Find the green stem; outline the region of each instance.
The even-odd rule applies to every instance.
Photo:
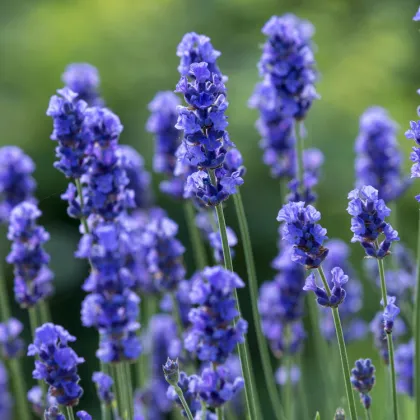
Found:
[[[196,212],[192,203],[189,199],[184,202],[184,207],[185,217],[187,225],[193,253],[195,264],[195,270],[202,270],[207,264],[207,259],[205,247],[199,231],[195,221]]]
[[[177,385],[175,385],[174,388],[180,400],[184,410],[186,412],[188,420],[194,420],[194,418],[188,405],[184,397],[182,389]]]
[[[350,412],[350,416],[351,420],[358,420],[354,396],[352,389],[350,378],[350,371],[344,336],[339,314],[338,308],[331,308],[339,347],[341,362],[344,378],[347,397]],[[328,296],[331,297],[331,291],[326,278],[323,270],[321,266],[317,269],[321,278],[325,289]]]
[[[365,410],[366,416],[366,420],[371,420],[371,417],[370,410],[368,409]]]
[[[101,420],[110,420],[110,414],[111,414],[109,406],[108,406],[103,402],[101,402]]]
[[[291,378],[292,359],[291,355],[285,355],[285,364],[284,364],[286,371],[286,382],[284,388],[284,392],[283,394],[285,403],[284,404],[285,406],[286,418],[289,419],[293,418],[293,405],[292,386],[293,386]]]
[[[52,319],[48,304],[45,300],[41,300],[37,306],[38,306],[39,318],[42,324],[49,322],[51,322]]]
[[[394,348],[393,343],[392,332],[387,335],[387,341],[389,357],[389,362],[391,381],[391,386],[393,406],[393,412],[394,420],[398,420],[398,403],[396,385],[396,378],[394,358]],[[383,259],[377,259],[378,267],[379,271],[383,304],[384,310],[388,304],[387,297],[387,290],[385,278],[385,272]]]
[[[18,413],[19,419],[24,420],[30,420],[31,416],[28,405],[23,372],[21,364],[18,359],[14,358],[9,361],[9,365],[10,369],[12,382],[14,387],[14,392],[16,400],[16,405]]]
[[[69,406],[66,407],[67,415],[68,419],[71,420],[75,420],[74,416],[73,409],[72,407],[67,407]]]
[[[7,285],[5,279],[3,275],[3,268],[0,264],[0,310],[1,318],[3,321],[7,321],[11,316],[11,310],[8,296],[8,292]]]
[[[419,210],[419,217],[417,237],[417,254],[415,298],[414,304],[413,319],[413,324],[415,340],[415,348],[414,367],[415,371],[414,378],[415,411],[415,418],[420,418],[420,207]]]
[[[201,420],[206,420],[207,416],[207,407],[204,401],[201,401]]]
[[[39,324],[36,308],[37,307],[32,307],[28,309],[30,325],[32,336],[34,340],[35,337],[35,330],[38,328]]]
[[[217,419],[220,420],[224,420],[224,416],[223,407],[218,407],[216,410]]]
[[[245,382],[245,395],[247,410],[247,414],[251,420],[257,420],[261,418],[261,410],[258,401],[258,397],[255,386],[254,376],[250,366],[250,359],[248,346],[246,337],[245,335],[243,344],[238,344],[239,358],[240,358],[242,374]],[[218,204],[216,207],[216,212],[218,220],[220,234],[222,242],[224,261],[225,268],[233,273],[233,265],[228,242],[226,226],[222,204]],[[234,295],[238,316],[241,317],[241,311],[236,288],[234,291]],[[209,171],[210,177],[214,186],[216,184],[216,179],[213,171]]]
[[[132,378],[131,374],[130,363],[128,362],[122,362],[123,365],[125,370],[125,387],[127,394],[127,400],[130,412],[131,419],[133,416],[134,407],[133,398],[133,393]]]
[[[114,365],[114,375],[115,373],[114,381],[116,386],[118,398],[119,413],[123,420],[131,419],[132,408],[130,406],[128,393],[129,391],[127,389],[128,381],[123,363],[119,362]]]
[[[275,381],[270,359],[269,349],[261,327],[261,321],[258,308],[258,284],[254,259],[249,230],[243,203],[239,190],[233,196],[234,203],[239,224],[240,231],[244,252],[247,271],[251,305],[255,330],[256,332],[258,348],[263,369],[265,383],[274,413],[277,420],[284,418],[284,411],[281,403],[278,397]]]

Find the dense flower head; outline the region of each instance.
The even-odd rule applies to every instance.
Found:
[[[58,95],[52,96],[46,114],[53,118],[53,132],[50,139],[58,142],[56,149],[56,154],[58,161],[54,163],[54,167],[59,170],[68,178],[80,178],[86,171],[86,153],[89,146],[90,140],[89,136],[85,134],[84,127],[85,119],[87,111],[87,102],[77,99],[79,95],[68,88],[57,90]]]
[[[119,160],[118,164],[120,168],[124,170],[129,181],[125,189],[132,191],[134,195],[135,209],[146,209],[150,207],[152,201],[151,186],[151,177],[144,167],[144,159],[135,149],[127,145],[120,145],[116,152]]]
[[[397,376],[397,390],[401,393],[413,397],[414,393],[414,361],[415,349],[414,340],[412,339],[406,344],[401,344],[396,348],[395,355],[395,368]]]
[[[85,411],[83,410],[76,412],[77,419],[78,417],[81,420],[92,420],[92,416]]]
[[[92,381],[96,384],[98,396],[101,402],[105,403],[107,405],[111,405],[115,398],[112,391],[112,387],[114,383],[113,379],[108,375],[102,372],[94,372],[92,377]]]
[[[323,262],[323,268],[328,275],[334,267],[341,267],[343,270],[352,280],[346,284],[346,295],[345,299],[340,305],[340,316],[343,327],[343,331],[346,342],[362,339],[368,331],[368,327],[365,321],[358,317],[363,303],[363,288],[359,280],[356,276],[355,271],[349,261],[349,246],[342,240],[335,239],[327,241],[327,246],[329,250],[328,258]],[[335,340],[336,336],[335,328],[332,315],[330,310],[325,309],[321,311],[322,321],[320,324],[321,331],[328,340]],[[327,275],[327,280],[331,289],[334,285],[331,280],[331,277]]]
[[[178,285],[185,277],[186,272],[183,262],[183,256],[185,249],[181,243],[176,237],[178,230],[178,225],[166,215],[165,211],[159,208],[151,209],[149,220],[143,231],[142,238],[142,243],[145,251],[146,259],[146,266],[148,271],[151,275],[155,286],[158,290],[165,291],[174,291]]]
[[[196,353],[199,360],[213,362],[219,364],[224,363],[227,358],[234,350],[237,344],[244,342],[244,335],[247,330],[247,322],[241,318],[233,326],[232,322],[238,316],[233,291],[237,288],[244,287],[244,283],[236,274],[217,266],[215,267],[208,267],[194,276],[192,280],[192,288],[190,294],[191,303],[199,306],[190,309],[189,316],[191,327],[184,336],[184,346],[188,351]]]
[[[131,289],[136,284],[132,273],[127,267],[127,261],[130,257],[131,245],[131,238],[125,230],[123,225],[118,220],[113,222],[100,221],[92,226],[91,234],[85,234],[80,241],[76,256],[90,260],[93,269],[84,284],[83,289],[90,293],[85,299],[82,305],[82,322],[84,326],[92,326],[98,329],[100,333],[100,347],[96,355],[105,363],[137,359],[141,351],[141,347],[136,332],[139,327],[137,320],[139,313],[139,297]]]
[[[66,67],[65,71],[62,76],[62,80],[66,86],[78,95],[77,98],[83,100],[89,104],[89,106],[103,106],[103,101],[98,91],[100,80],[99,73],[96,67],[87,63],[72,63]]]
[[[376,313],[374,318],[370,324],[370,330],[373,336],[375,346],[378,350],[382,359],[387,366],[389,363],[389,355],[388,350],[387,341],[391,336],[394,341],[401,337],[405,334],[407,330],[406,326],[403,321],[399,318],[395,319],[393,327],[392,336],[386,333],[384,327],[384,311],[380,311]]]
[[[13,404],[11,395],[9,391],[9,380],[7,372],[5,367],[2,361],[0,361],[0,417],[5,420],[12,420],[12,408]]]
[[[317,197],[316,193],[314,191],[314,187],[319,183],[320,171],[324,161],[324,155],[319,149],[311,148],[303,151],[302,159],[303,161],[303,183],[301,183],[296,178],[289,182],[288,186],[290,190],[290,192],[286,198],[286,201],[291,201],[296,202],[303,201],[307,205],[316,201]]]
[[[320,213],[311,205],[305,206],[305,202],[290,202],[283,206],[278,215],[277,221],[284,222],[282,229],[283,238],[287,243],[293,247],[292,260],[308,268],[318,268],[328,254],[328,249],[323,246],[323,244],[327,238],[325,229],[320,225],[315,223],[321,219]]]
[[[149,104],[149,110],[151,114],[147,122],[146,129],[155,135],[155,151],[153,159],[153,170],[158,173],[162,173],[172,178],[176,164],[176,158],[175,153],[181,141],[178,130],[175,127],[178,116],[177,107],[181,104],[179,99],[172,91],[163,91],[157,93],[153,99]]]
[[[393,329],[394,324],[396,317],[400,314],[400,310],[397,305],[395,305],[396,298],[393,296],[387,296],[387,303],[385,306],[383,300],[381,300],[381,305],[384,306],[383,318],[384,322],[384,330],[387,334],[391,334]]]
[[[66,420],[66,418],[64,414],[60,411],[59,406],[54,404],[45,409],[44,416],[44,420]]]
[[[196,63],[204,62],[208,63],[209,69],[212,73],[216,74],[221,78],[223,77],[217,65],[216,60],[222,54],[213,48],[209,37],[192,32],[184,35],[184,36],[177,48],[177,56],[180,57],[180,64],[177,69],[182,76],[186,76],[190,70],[191,64]]]
[[[35,202],[33,194],[36,187],[36,183],[32,175],[35,169],[35,165],[31,158],[24,153],[19,147],[13,146],[5,146],[0,148],[0,222],[4,223],[8,221],[10,214],[14,207],[24,201],[28,201]]]
[[[370,359],[360,359],[355,362],[355,367],[351,371],[351,382],[355,390],[359,392],[362,403],[366,409],[369,409],[371,404],[371,398],[369,394],[373,387],[375,383],[375,368],[372,363]]]
[[[416,145],[412,147],[412,151],[410,155],[410,159],[413,163],[411,170],[411,178],[420,178],[420,121],[410,121],[410,129],[405,132],[406,138],[415,141]],[[416,200],[420,202],[420,195],[416,195]],[[420,117],[420,109],[418,109],[417,112]],[[420,14],[418,12],[416,16]]]
[[[229,372],[223,365],[221,365],[214,368],[204,368],[200,376],[198,376],[190,385],[191,390],[197,392],[201,399],[208,407],[216,408],[221,406],[233,399],[238,392],[244,387],[244,381],[242,377],[237,377],[232,381],[230,377]]]
[[[402,156],[398,148],[397,131],[398,126],[390,117],[385,109],[375,106],[367,109],[362,115],[360,119],[359,135],[356,140],[355,150],[357,155],[355,163],[356,177],[356,186],[370,185],[377,189],[380,197],[386,202],[397,199],[408,187],[408,183],[402,174]]]
[[[281,101],[282,114],[286,117],[292,117],[299,120],[305,117],[314,100],[318,98],[314,84],[318,78],[315,69],[315,61],[311,41],[314,30],[313,26],[307,21],[302,20],[290,13],[279,17],[275,15],[269,19],[262,29],[262,33],[268,37],[263,47],[263,53],[258,65],[261,76],[265,76],[275,88]]]
[[[77,366],[85,361],[79,357],[67,344],[73,342],[77,339],[71,335],[62,327],[51,323],[47,323],[36,329],[35,334],[34,343],[29,346],[28,351],[28,356],[34,356],[38,355],[38,360],[35,361],[35,369],[33,372],[34,379],[43,380],[49,385],[49,393],[57,399],[58,404],[68,406],[73,406],[78,404],[79,398],[83,395],[83,390],[78,383],[80,379],[77,373]]]
[[[18,319],[14,318],[9,318],[8,320],[0,324],[0,343],[1,353],[4,359],[10,359],[18,357],[21,355],[24,345],[23,340],[19,337],[23,329],[23,325]]]
[[[303,290],[308,291],[312,291],[315,293],[317,302],[320,306],[336,308],[343,302],[346,297],[346,292],[343,287],[348,281],[348,276],[344,274],[343,270],[339,267],[334,267],[331,271],[331,281],[332,287],[330,293],[323,287],[319,287],[316,283],[316,278],[314,273],[312,273],[306,278],[305,283]]]
[[[368,257],[382,259],[390,253],[390,249],[392,242],[399,241],[398,232],[394,230],[390,224],[385,221],[385,218],[389,216],[391,211],[385,204],[384,199],[379,199],[377,190],[371,186],[364,186],[350,192],[348,196],[350,200],[347,210],[352,217],[351,222],[351,230],[353,234],[352,242],[360,242]],[[376,244],[381,234],[385,236],[382,242],[376,246]]]
[[[48,267],[49,260],[49,256],[43,248],[43,244],[49,240],[49,235],[42,226],[37,225],[36,220],[42,215],[37,206],[29,202],[23,202],[15,207],[11,213],[10,217],[8,233],[8,239],[12,241],[12,246],[11,251],[7,257],[7,262],[14,265],[14,290],[15,298],[18,304],[23,307],[32,307],[39,301],[51,295],[53,290],[52,283],[53,274]]]

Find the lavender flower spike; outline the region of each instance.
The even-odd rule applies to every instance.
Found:
[[[385,333],[390,334],[392,333],[393,328],[396,317],[400,314],[400,310],[395,304],[396,298],[392,296],[387,296],[387,305],[384,309],[383,315],[384,325],[384,329]],[[381,300],[381,304],[383,307],[384,303],[383,300]]]
[[[405,394],[411,397],[415,396],[414,395],[414,363],[415,349],[414,340],[412,339],[406,344],[402,344],[397,347],[395,354],[395,368],[398,380],[397,385],[398,392]]]
[[[31,158],[24,153],[19,147],[13,146],[5,146],[0,149],[0,222],[3,223],[7,222],[14,207],[24,201],[36,202],[32,195],[36,187],[36,183],[32,175],[35,169],[35,165]]]
[[[47,323],[36,329],[34,343],[29,346],[28,351],[28,356],[40,356],[39,360],[35,360],[35,369],[33,372],[34,379],[43,380],[49,385],[49,393],[57,399],[58,404],[68,406],[74,406],[78,404],[79,399],[84,392],[78,383],[80,379],[77,373],[77,366],[85,361],[79,357],[68,345],[69,342],[73,342],[77,339],[71,335],[62,327],[51,323]]]
[[[309,291],[313,291],[316,295],[318,304],[325,307],[337,308],[344,300],[346,296],[346,293],[342,286],[348,282],[348,276],[344,274],[343,270],[338,267],[332,268],[331,275],[332,273],[331,281],[333,285],[330,296],[328,296],[327,292],[324,288],[320,288],[316,283],[315,273],[311,273],[306,279],[305,284],[302,290]]]
[[[380,107],[377,106],[368,108],[360,118],[360,129],[355,148],[357,156],[355,164],[356,176],[356,184],[359,188],[364,185],[370,185],[377,189],[380,197],[386,202],[397,199],[407,188],[409,184],[408,180],[402,175],[402,157],[398,147],[397,132],[398,126],[389,116],[386,110]]]
[[[362,404],[367,409],[369,409],[371,405],[371,398],[369,394],[373,387],[375,383],[375,368],[372,363],[370,359],[360,359],[355,362],[355,368],[352,369],[351,374],[352,374],[351,381],[354,388],[359,392]]]
[[[3,420],[12,420],[12,406],[13,406],[11,394],[9,393],[8,384],[8,377],[6,369],[1,360],[0,362],[0,418]]]
[[[23,340],[19,337],[23,329],[23,325],[18,319],[14,318],[10,318],[5,322],[0,324],[0,345],[1,353],[4,359],[11,359],[16,358],[20,356],[23,350],[24,344]]]
[[[38,301],[42,300],[51,295],[53,288],[51,283],[53,275],[48,266],[49,256],[43,248],[43,244],[49,240],[49,235],[44,228],[36,224],[36,220],[42,215],[37,206],[29,202],[23,202],[14,208],[10,216],[10,221],[8,233],[8,239],[13,241],[11,251],[7,257],[7,262],[14,265],[14,287],[15,299],[20,306],[26,308],[34,306]]]
[[[314,207],[310,205],[306,207],[304,202],[291,202],[284,205],[278,214],[277,221],[281,222],[285,222],[282,228],[283,239],[287,241],[293,248],[292,260],[304,266],[308,269],[319,267],[328,254],[328,249],[323,246],[323,244],[327,238],[326,233],[328,232],[322,226],[316,223],[321,219],[321,215]]]
[[[113,379],[108,375],[102,372],[94,372],[92,377],[92,381],[96,384],[98,396],[101,402],[105,403],[107,405],[111,405],[114,400],[114,395],[112,391]]]
[[[350,200],[347,210],[352,217],[351,222],[351,230],[354,234],[351,242],[360,242],[368,257],[372,257],[378,259],[382,259],[390,253],[390,249],[392,242],[399,241],[398,232],[394,230],[390,224],[385,221],[385,218],[389,216],[391,211],[385,204],[384,200],[378,198],[378,191],[371,186],[364,186],[350,192],[348,196]],[[379,244],[377,241],[382,233],[385,239]]]

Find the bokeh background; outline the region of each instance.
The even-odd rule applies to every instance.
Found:
[[[78,239],[77,224],[66,216],[66,204],[59,200],[67,181],[52,166],[54,159],[54,144],[50,139],[51,121],[45,114],[50,96],[62,85],[60,77],[66,65],[72,62],[88,62],[98,67],[102,80],[101,91],[107,103],[120,117],[125,127],[120,142],[131,144],[142,153],[150,171],[153,148],[153,139],[144,129],[148,115],[147,104],[158,90],[173,90],[178,78],[175,48],[185,32],[194,31],[210,36],[214,46],[222,52],[219,64],[224,74],[228,75],[230,135],[244,156],[248,171],[242,191],[251,232],[260,283],[273,275],[269,262],[276,255],[277,225],[275,218],[282,202],[277,181],[270,178],[268,169],[262,164],[259,137],[254,127],[257,113],[246,106],[258,77],[256,66],[263,37],[259,30],[271,15],[292,12],[313,22],[316,28],[317,60],[321,78],[317,88],[322,97],[313,107],[306,122],[309,144],[318,147],[325,153],[326,161],[320,186],[318,207],[323,215],[323,225],[328,228],[329,236],[350,240],[350,219],[346,212],[347,194],[354,184],[354,141],[357,134],[359,116],[369,105],[382,105],[401,126],[399,138],[406,161],[405,166],[408,174],[410,144],[403,135],[410,119],[415,119],[419,99],[415,91],[419,87],[418,54],[420,46],[419,26],[411,20],[418,6],[415,0],[305,0],[72,0],[2,0],[0,4],[0,145],[15,144],[23,148],[36,162],[37,195],[43,215],[42,219],[52,238],[46,249],[51,253],[57,292],[51,303],[55,322],[62,324],[79,338],[75,349],[89,361],[80,369],[86,394],[81,404],[93,412],[94,399],[90,376],[97,363],[94,355],[97,334],[80,326],[81,284],[87,272],[87,265],[72,258]],[[378,385],[373,393],[373,418],[384,419],[388,400],[381,364],[369,338],[350,347],[351,363],[358,357],[372,357],[378,366]],[[413,197],[420,187],[417,182],[398,203],[398,230],[403,241],[414,249],[416,239],[417,205]],[[320,389],[317,373],[309,341],[305,349],[305,375],[310,409],[313,414],[329,389]],[[179,222],[181,240],[189,247],[181,206],[160,195],[157,188],[159,177],[154,175],[153,182],[157,203],[167,209],[170,216]],[[379,294],[364,279],[366,292],[362,316],[369,321],[379,306]],[[352,260],[360,268],[363,255],[359,246],[352,245]],[[242,252],[239,248],[235,264],[237,271],[245,277]],[[257,371],[261,372],[252,328],[250,340]],[[232,203],[226,207],[228,224],[236,226]],[[9,246],[2,229],[0,241],[0,250],[4,256]],[[414,418],[409,400],[404,398],[405,418]],[[187,250],[186,259],[191,273],[191,250]],[[244,301],[245,316],[250,319],[250,306]],[[26,314],[15,308],[16,315],[26,321]],[[7,280],[12,284],[11,268],[6,268]],[[27,361],[28,379],[32,361]],[[328,420],[334,413],[322,413]],[[260,377],[260,388],[265,389]]]

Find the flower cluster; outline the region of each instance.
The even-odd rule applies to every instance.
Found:
[[[343,270],[338,267],[334,267],[331,271],[331,279],[330,281],[333,286],[330,292],[323,287],[317,286],[316,282],[316,278],[314,273],[312,273],[306,278],[305,283],[303,290],[308,291],[313,291],[316,295],[318,304],[325,307],[337,308],[344,300],[346,296],[346,292],[342,286],[348,282],[348,276],[344,274]]]
[[[354,234],[351,242],[360,242],[368,257],[382,259],[390,253],[390,249],[392,242],[399,241],[398,232],[394,230],[390,224],[385,222],[385,218],[389,216],[391,211],[385,204],[384,200],[378,198],[378,191],[371,186],[364,186],[350,192],[348,196],[350,200],[347,210],[352,217],[351,222],[351,230]],[[385,236],[384,240],[379,244],[378,240],[381,234]]]
[[[52,283],[53,274],[48,267],[49,260],[49,256],[43,248],[43,244],[49,240],[49,235],[42,226],[37,225],[36,220],[42,215],[37,206],[29,202],[23,202],[15,207],[11,212],[8,233],[8,239],[13,241],[11,251],[7,257],[7,262],[14,265],[14,290],[15,298],[18,304],[23,307],[32,307],[40,301],[51,295],[53,290]]]
[[[198,395],[194,387],[198,379],[197,375],[188,376],[185,372],[181,371],[179,375],[178,383],[177,384],[182,391],[185,399],[192,413],[195,417],[200,410],[201,406]],[[176,402],[178,406],[182,409],[181,413],[184,417],[188,417],[187,416],[186,412],[185,412],[173,385],[170,385],[167,390],[166,395],[169,400]]]
[[[9,420],[12,418],[12,404],[13,406],[12,398],[9,392],[8,375],[5,367],[2,361],[0,361],[0,416],[2,419]]]
[[[375,383],[375,368],[372,363],[370,359],[360,359],[355,362],[355,367],[351,371],[352,376],[351,381],[354,388],[359,392],[362,404],[367,409],[369,409],[371,405],[371,398],[369,394],[373,387]]]
[[[414,340],[412,339],[406,344],[402,344],[397,347],[395,354],[395,368],[397,376],[397,388],[399,392],[407,395],[413,398],[414,392],[414,363],[415,349]]]
[[[399,314],[400,313],[400,309],[395,305],[396,298],[392,296],[387,296],[387,303],[385,306],[383,301],[381,301],[381,305],[384,306],[383,318],[384,326],[384,330],[386,334],[391,334],[393,330],[394,323],[396,318]]]
[[[4,359],[11,359],[19,357],[22,353],[24,346],[23,340],[19,337],[23,329],[23,325],[17,318],[11,318],[6,321],[0,324],[0,345],[1,353]]]
[[[175,127],[183,132],[183,141],[176,153],[179,160],[185,164],[192,166],[199,170],[188,176],[185,188],[184,198],[197,197],[201,203],[207,206],[214,206],[220,203],[236,192],[236,187],[243,183],[242,176],[244,172],[242,165],[237,167],[238,158],[234,159],[234,168],[225,162],[228,150],[236,146],[231,142],[226,128],[228,124],[225,113],[227,109],[226,90],[223,77],[215,64],[218,53],[214,51],[210,43],[206,43],[207,52],[203,55],[200,47],[196,50],[194,44],[204,38],[195,34],[187,34],[181,42],[178,51],[182,51],[181,55],[181,78],[176,88],[176,92],[182,93],[188,106],[178,106],[178,119]],[[186,61],[190,63],[188,71],[184,71]],[[197,61],[200,57],[203,61]]]
[[[283,353],[294,354],[300,349],[302,341],[306,336],[301,319],[303,314],[303,297],[302,288],[304,284],[304,272],[302,267],[291,260],[292,247],[283,247],[271,265],[278,271],[273,281],[265,282],[260,289],[258,304],[259,311],[261,315],[262,329],[264,334],[270,342],[270,346],[276,357],[281,357]]]
[[[321,219],[320,213],[311,205],[305,206],[305,202],[290,202],[282,207],[277,217],[277,221],[281,222],[285,222],[282,228],[283,239],[293,247],[293,253],[291,257],[293,261],[305,266],[307,269],[319,267],[328,255],[328,249],[323,246],[323,244],[327,238],[325,229],[320,225],[315,223]]]
[[[182,259],[185,249],[181,243],[176,237],[178,230],[178,225],[166,215],[165,211],[159,208],[151,209],[148,222],[144,229],[141,239],[145,254],[146,268],[151,275],[156,289],[162,291],[174,291],[178,285],[185,277],[186,272]]]
[[[250,106],[259,110],[260,117],[256,124],[262,138],[260,145],[264,152],[264,162],[271,168],[271,172],[274,177],[295,177],[296,173],[295,129],[296,121],[304,119],[314,100],[318,98],[314,85],[318,75],[314,69],[315,63],[311,42],[311,38],[314,31],[313,27],[308,21],[304,21],[291,14],[279,17],[273,15],[262,29],[263,34],[268,36],[263,48],[263,53],[258,66],[263,81],[258,83],[249,102]]]
[[[81,177],[86,171],[86,152],[89,145],[89,139],[83,129],[87,105],[85,101],[77,99],[79,95],[68,88],[65,88],[57,91],[58,95],[52,96],[47,110],[47,115],[53,118],[53,132],[50,139],[58,142],[56,149],[56,155],[59,160],[54,163],[54,167],[63,173],[66,177],[77,179]]]
[[[77,98],[83,100],[90,106],[103,106],[103,101],[98,91],[100,80],[99,73],[97,68],[87,63],[72,63],[66,67],[65,71],[62,76],[62,80],[69,89],[77,94]]]
[[[410,129],[406,131],[405,135],[407,139],[415,140],[416,146],[413,146],[412,151],[410,155],[410,159],[413,163],[411,170],[411,178],[420,178],[420,121],[410,121]],[[420,194],[415,197],[418,202],[420,202]],[[420,117],[420,110],[418,109],[418,113]]]
[[[56,398],[58,404],[68,406],[74,406],[78,404],[79,399],[84,392],[78,383],[80,379],[77,373],[77,366],[85,361],[79,357],[68,345],[69,342],[73,342],[77,339],[72,336],[62,327],[51,323],[47,323],[36,329],[35,334],[34,343],[29,346],[28,351],[28,356],[34,356],[38,355],[39,359],[35,361],[35,369],[33,372],[33,378],[40,380],[44,380],[49,386],[49,393]]]
[[[111,405],[115,399],[114,394],[112,391],[112,387],[114,383],[113,379],[108,375],[102,372],[94,372],[92,377],[92,381],[96,384],[98,397],[101,402],[107,405]]]
[[[328,241],[327,246],[329,250],[328,258],[324,261],[323,266],[326,273],[330,273],[334,267],[341,267],[346,274],[352,279],[346,286],[346,295],[345,299],[340,305],[340,316],[343,327],[343,331],[346,342],[362,339],[367,332],[367,323],[358,316],[362,307],[363,301],[363,290],[362,286],[349,262],[349,246],[343,241],[335,239]],[[323,335],[329,340],[334,340],[336,335],[335,328],[332,315],[330,310],[325,309],[321,311],[322,320],[320,326]],[[331,289],[334,285],[331,280],[331,277],[327,276],[327,280]]]
[[[408,181],[402,177],[402,157],[398,147],[398,143],[396,135],[397,131],[397,124],[391,119],[386,110],[380,107],[370,107],[361,115],[360,122],[359,134],[356,140],[355,150],[357,155],[355,163],[356,179],[356,186],[361,187],[365,185],[370,185],[377,189],[380,198],[387,202],[397,199],[408,187]]]
[[[244,283],[236,274],[217,266],[215,267],[208,267],[194,276],[190,297],[191,303],[199,306],[190,310],[189,317],[191,324],[191,329],[185,333],[184,346],[188,351],[196,353],[199,360],[213,362],[221,365],[233,351],[237,344],[243,342],[247,327],[247,322],[242,319],[237,320],[236,324],[232,326],[232,321],[237,317],[238,313],[235,306],[235,300],[232,292],[237,288],[244,287]]]
[[[24,153],[19,147],[13,146],[5,146],[0,149],[0,222],[4,223],[8,221],[10,214],[14,207],[24,201],[35,202],[33,195],[36,185],[34,178],[32,177],[35,167],[34,163],[31,158]]]

